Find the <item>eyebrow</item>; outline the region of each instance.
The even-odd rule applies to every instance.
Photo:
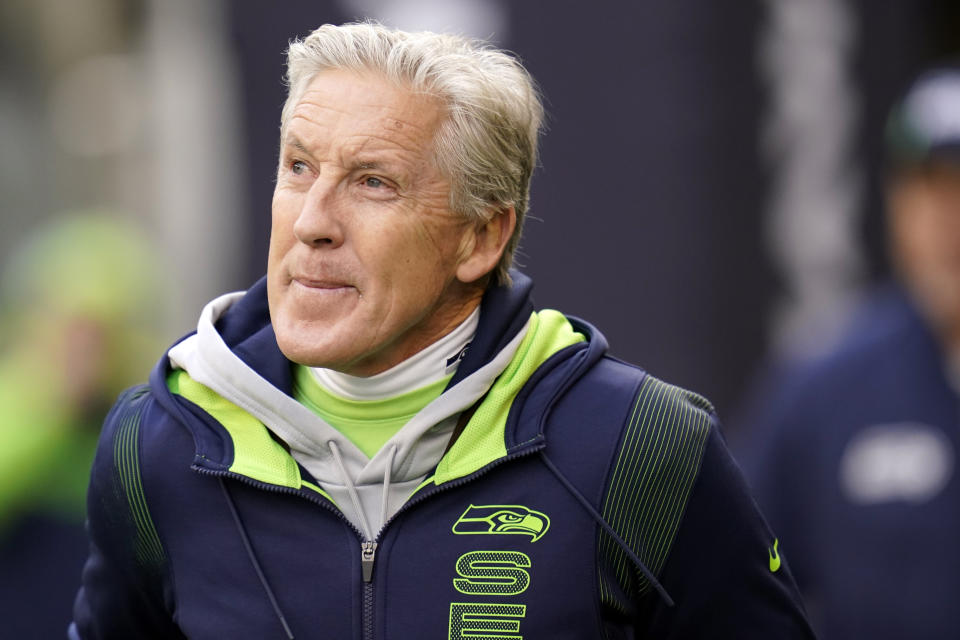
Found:
[[[383,161],[376,159],[360,159],[349,163],[349,169],[356,171],[375,170],[396,173],[401,173],[404,169],[389,160]],[[288,134],[284,140],[283,146],[289,146],[308,156],[312,156],[312,153],[305,143],[298,138],[295,134]]]
[[[291,146],[300,151],[309,155],[309,151],[304,143],[298,138],[294,135],[288,134],[284,142],[285,146]]]
[[[389,159],[381,160],[364,158],[349,162],[348,169],[354,171],[374,171],[383,173],[393,178],[398,180],[410,175],[410,168],[401,163]]]
[[[311,153],[305,144],[296,135],[288,134],[284,142],[284,146],[290,146],[303,153],[308,155]],[[360,170],[379,169],[383,168],[384,164],[377,160],[362,160],[352,163],[353,167]]]

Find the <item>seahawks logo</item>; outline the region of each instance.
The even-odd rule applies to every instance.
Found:
[[[531,542],[535,542],[546,534],[550,524],[549,517],[544,513],[532,510],[522,505],[470,505],[453,526],[453,534],[466,535],[518,534],[531,536]]]

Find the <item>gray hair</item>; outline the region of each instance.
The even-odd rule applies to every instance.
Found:
[[[447,114],[434,139],[437,166],[451,182],[450,209],[478,223],[488,222],[497,209],[512,205],[516,213],[516,227],[492,276],[495,284],[510,283],[508,271],[517,247],[529,201],[530,182],[537,156],[537,142],[544,111],[534,81],[522,65],[512,56],[481,41],[458,36],[425,32],[408,33],[371,22],[322,26],[303,39],[291,41],[287,54],[287,75],[288,95],[281,114],[281,133],[285,131],[291,113],[314,77],[321,71],[335,69],[378,72],[392,82],[441,99]]]

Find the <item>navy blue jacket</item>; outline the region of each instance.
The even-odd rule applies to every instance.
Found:
[[[889,287],[876,293],[859,312],[840,345],[824,358],[781,374],[779,383],[754,398],[750,417],[735,448],[773,526],[783,538],[791,540],[790,563],[807,600],[817,629],[822,637],[839,640],[848,638],[945,640],[960,637],[960,610],[955,606],[960,589],[960,477],[956,472],[957,453],[960,449],[960,404],[947,379],[939,345],[904,293]]]
[[[588,339],[559,350],[535,370],[512,400],[494,453],[457,446],[462,442],[490,443],[491,426],[482,423],[482,405],[436,470],[380,532],[375,549],[362,547],[359,535],[302,468],[270,482],[269,460],[256,479],[235,470],[240,446],[282,456],[283,447],[264,429],[241,443],[201,407],[168,391],[166,358],[154,370],[150,384],[127,391],[105,422],[89,492],[89,529],[92,545],[70,632],[71,638],[228,638],[447,639],[812,638],[796,588],[777,543],[761,517],[723,443],[711,407],[705,400],[607,356],[605,339],[587,323],[570,320]],[[277,388],[291,391],[290,363],[280,354],[270,324],[263,280],[219,322],[218,329],[237,354]],[[531,316],[530,281],[517,273],[514,287],[490,289],[483,300],[478,333],[450,386],[498,352]]]

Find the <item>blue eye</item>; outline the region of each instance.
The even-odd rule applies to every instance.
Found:
[[[367,177],[364,181],[365,186],[373,188],[379,188],[385,185],[379,178],[373,177]]]
[[[291,163],[291,171],[296,175],[302,175],[307,169],[307,165],[303,162],[298,160]]]

